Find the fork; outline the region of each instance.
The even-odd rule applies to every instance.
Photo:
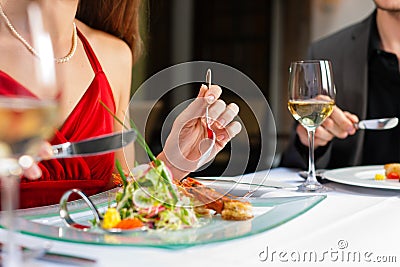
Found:
[[[249,190],[246,194],[244,194],[242,198],[247,199],[251,198],[254,193],[256,193],[257,189],[251,189],[253,190]]]
[[[208,105],[205,112],[206,124],[207,135],[208,139],[211,139],[211,143],[209,147],[205,152],[200,158],[197,166],[200,167],[205,163],[211,154],[213,148],[215,144],[216,139],[216,135],[214,131],[210,128],[211,122],[211,121],[209,117]],[[211,71],[212,70],[208,69],[206,75],[206,79],[207,87],[210,88],[211,86]]]

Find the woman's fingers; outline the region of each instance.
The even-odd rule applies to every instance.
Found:
[[[23,155],[18,159],[18,163],[22,169],[23,171],[23,175],[29,179],[36,179],[40,178],[42,174],[41,170],[34,160],[33,157],[27,155]]]
[[[211,126],[217,134],[216,139],[225,145],[225,144],[240,132],[242,127],[240,123],[232,120],[238,115],[239,108],[236,104],[232,103],[228,105],[225,104],[225,102],[219,99],[214,104],[209,107],[209,116],[213,122]]]
[[[192,101],[186,109],[179,114],[172,127],[171,132],[166,141],[163,151],[159,156],[165,159],[169,167],[180,177],[198,168],[198,162],[201,157],[201,151],[198,149],[203,145],[209,145],[210,140],[206,135],[207,131],[204,119],[208,107],[208,116],[212,122],[211,126],[216,135],[216,142],[211,154],[210,159],[217,153],[235,136],[241,131],[242,125],[238,122],[233,120],[240,110],[236,104],[227,105],[224,101],[218,98],[221,96],[222,90],[218,85],[211,85],[209,88],[203,84],[199,91],[197,98]]]
[[[211,120],[211,122],[215,122],[220,115],[225,111],[226,107],[226,105],[224,101],[220,99],[219,99],[213,103],[213,104],[209,106],[208,111],[208,115]]]
[[[42,173],[42,172],[40,168],[36,163],[33,157],[28,155],[24,155],[19,158],[18,162],[21,167],[23,171],[23,174],[26,178],[31,179],[37,179],[41,177]],[[47,142],[43,142],[40,147],[38,154],[39,158],[44,159],[50,159],[53,154],[51,145]]]
[[[51,144],[47,142],[43,142],[39,150],[38,155],[40,158],[44,160],[49,159],[53,156],[53,152]]]
[[[202,85],[199,92],[198,98],[204,98],[209,105],[208,108],[208,114],[209,118],[213,123],[213,127],[216,127],[220,129],[227,125],[237,116],[239,111],[239,107],[234,103],[228,105],[222,100],[218,98],[222,94],[222,90],[218,85],[213,85],[208,88],[204,85]]]
[[[178,117],[177,122],[182,125],[199,118],[204,117],[207,107],[216,103],[222,92],[222,90],[218,85],[213,85],[209,88],[203,84],[200,88],[199,93],[197,98],[193,100],[185,110],[185,112],[182,112]]]
[[[242,125],[237,121],[231,121],[226,127],[221,130],[218,131],[216,135],[216,138],[217,140],[223,148],[232,138],[233,138],[241,131],[242,127]]]
[[[214,124],[215,124],[217,128],[222,128],[226,126],[229,123],[238,115],[239,111],[239,107],[234,103],[230,103],[232,104],[227,105],[225,109],[219,116],[216,120]]]
[[[213,103],[213,104],[209,106],[209,110],[208,112],[209,116],[213,123],[216,127],[221,128],[225,126],[229,123],[238,115],[239,109],[238,105],[234,103],[227,105],[226,104],[223,100],[219,99],[218,100]]]
[[[29,179],[35,180],[40,178],[42,174],[42,172],[39,166],[35,164],[33,164],[30,168],[26,169],[24,169],[24,176],[28,178]]]
[[[207,103],[207,104],[211,104],[215,102],[215,100],[219,99],[222,93],[222,89],[217,85],[212,85],[208,88],[206,85],[202,85],[199,92],[198,97],[199,98],[205,98]]]

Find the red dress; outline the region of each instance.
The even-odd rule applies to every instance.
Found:
[[[91,195],[103,191],[111,178],[114,167],[114,153],[109,153],[104,155],[66,159],[61,159],[44,161],[38,164],[42,170],[43,174],[41,178],[37,180],[29,180],[22,177],[20,188],[20,208],[26,208],[54,204],[58,203],[62,194],[69,189],[76,188],[83,190],[86,194]],[[63,143],[69,141],[73,142],[95,136],[106,134],[113,132],[114,119],[100,103],[99,100],[103,102],[115,113],[116,108],[112,91],[106,76],[97,58],[85,37],[78,30],[78,35],[83,44],[87,56],[93,69],[95,76],[89,87],[60,129],[56,131],[56,133],[51,143],[56,144]],[[0,94],[10,94],[10,88],[22,87],[20,84],[5,73],[0,73]],[[25,89],[28,95],[34,95],[27,89]],[[7,82],[9,86],[2,86]]]

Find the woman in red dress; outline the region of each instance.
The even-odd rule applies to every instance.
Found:
[[[138,22],[140,0],[100,0],[96,1],[82,0],[39,0],[38,2],[51,5],[51,10],[44,10],[43,18],[53,18],[55,32],[50,32],[53,41],[55,57],[62,57],[71,51],[71,40],[77,39],[76,51],[65,62],[56,64],[56,68],[61,68],[66,75],[62,90],[62,124],[50,142],[56,144],[68,141],[75,141],[122,130],[121,125],[108,113],[99,100],[103,102],[120,118],[124,118],[129,104],[132,66],[140,54],[141,43]],[[29,178],[41,177],[33,180],[25,178],[21,179],[21,208],[33,207],[58,203],[61,196],[67,189],[80,188],[89,195],[101,192],[112,187],[112,175],[116,158],[122,163],[127,163],[124,167],[133,166],[134,156],[133,145],[128,150],[97,156],[43,161],[29,170]],[[183,178],[191,170],[180,168],[186,160],[199,158],[199,151],[193,150],[204,137],[204,123],[198,123],[206,107],[210,105],[210,116],[221,124],[214,129],[217,133],[216,153],[234,136],[241,130],[239,122],[232,121],[239,111],[236,104],[225,105],[219,98],[222,89],[214,85],[208,90],[204,85],[200,89],[198,98],[177,118],[164,150],[158,157],[170,168],[175,179]],[[8,93],[9,89],[14,87],[25,88],[24,84],[29,84],[29,76],[21,74],[17,68],[6,72],[0,72],[0,94]],[[0,55],[17,46],[25,46],[6,26],[5,20],[1,17],[0,39],[9,39],[13,45],[9,47],[2,47]],[[23,0],[0,0],[1,8],[11,23]],[[26,56],[35,56],[26,48]],[[28,94],[36,95],[34,91],[26,90]],[[179,153],[173,150],[179,146]],[[25,77],[20,80],[14,77]]]

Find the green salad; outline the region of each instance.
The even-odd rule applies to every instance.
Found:
[[[157,160],[150,164],[140,165],[131,170],[131,173],[127,176],[120,172],[122,187],[116,194],[115,198],[116,202],[116,207],[108,208],[104,215],[103,224],[103,228],[114,228],[131,229],[139,227],[143,227],[149,229],[158,229],[177,230],[186,228],[199,226],[199,221],[192,198],[172,183],[171,175],[162,161]]]

